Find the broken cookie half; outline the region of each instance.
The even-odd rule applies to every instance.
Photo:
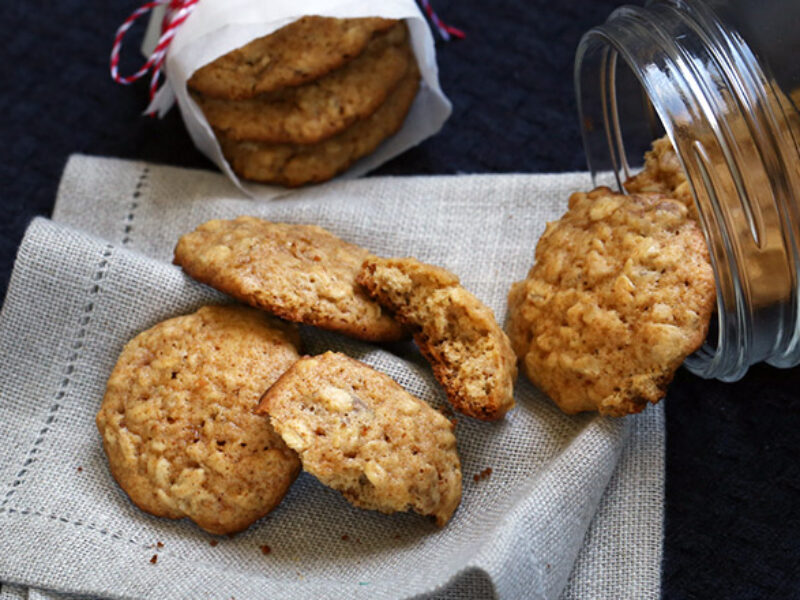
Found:
[[[513,284],[509,296],[509,336],[526,375],[566,413],[594,410],[607,415],[620,416],[641,411],[647,403],[660,401],[681,362],[704,343],[715,302],[716,287],[704,236],[683,202],[652,193],[620,195],[607,188],[598,188],[589,193],[574,193],[570,198],[568,211],[556,222],[549,223],[536,248],[536,261],[525,280]]]
[[[365,260],[357,280],[377,302],[393,313],[397,320],[412,328],[414,338],[421,351],[431,364],[435,376],[444,389],[450,402],[456,410],[474,418],[489,421],[500,419],[514,406],[513,386],[517,373],[516,358],[507,336],[498,325],[491,310],[461,286],[457,277],[447,270],[409,258],[384,259],[372,256]]]
[[[356,360],[339,353],[328,352],[319,356],[301,358],[263,396],[257,412],[269,414],[272,425],[288,446],[298,453],[304,469],[326,485],[341,492],[348,501],[358,507],[389,513],[412,510],[423,515],[433,516],[440,527],[445,525],[461,501],[462,477],[452,422],[432,407],[407,392],[391,378]]]

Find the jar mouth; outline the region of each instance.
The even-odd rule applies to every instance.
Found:
[[[611,170],[621,191],[623,182],[633,175],[630,165],[639,163],[652,141],[667,133],[682,166],[697,207],[698,220],[704,232],[717,285],[717,315],[702,348],[686,360],[686,367],[700,376],[731,381],[741,378],[751,364],[764,360],[781,367],[800,363],[800,341],[798,337],[798,281],[800,226],[800,154],[796,141],[800,138],[789,117],[797,110],[763,69],[741,36],[726,27],[706,4],[694,0],[651,2],[646,8],[625,6],[614,11],[605,24],[585,33],[577,50],[574,75],[581,127],[588,164],[593,177]]]

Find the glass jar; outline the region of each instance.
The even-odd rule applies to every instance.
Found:
[[[633,174],[630,164],[640,164],[651,142],[666,133],[674,147],[693,194],[710,253],[717,284],[717,313],[704,346],[686,361],[686,367],[700,376],[732,381],[742,377],[750,365],[762,361],[782,368],[800,364],[800,103],[800,0],[650,0],[645,7],[623,6],[611,14],[606,23],[587,32],[578,46],[575,67],[575,84],[586,155],[593,177],[611,170],[619,186]]]

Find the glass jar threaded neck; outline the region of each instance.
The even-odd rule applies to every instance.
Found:
[[[632,175],[630,164],[639,162],[650,142],[666,132],[680,161],[695,200],[699,220],[705,235],[717,284],[717,314],[704,347],[686,360],[686,367],[700,376],[731,381],[742,377],[750,365],[762,361],[783,367],[800,364],[800,337],[798,333],[800,269],[800,118],[791,100],[743,37],[708,4],[699,0],[657,0],[644,7],[622,6],[602,25],[585,33],[576,54],[575,83],[586,156],[593,175],[612,170],[619,186]]]

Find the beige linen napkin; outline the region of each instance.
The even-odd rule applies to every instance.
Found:
[[[278,509],[240,535],[211,547],[208,536],[189,522],[154,518],[136,509],[111,479],[93,422],[108,375],[123,344],[137,332],[166,317],[189,312],[202,303],[224,300],[219,294],[186,278],[169,260],[177,237],[205,220],[247,214],[296,223],[316,223],[381,255],[411,255],[449,268],[504,321],[508,286],[530,268],[535,242],[547,222],[562,213],[569,191],[589,184],[586,174],[379,178],[339,182],[300,191],[270,203],[242,199],[222,175],[118,160],[77,156],[70,159],[61,184],[53,221],[35,220],[23,242],[0,319],[0,353],[8,363],[0,375],[0,436],[7,444],[0,470],[0,575],[2,581],[44,590],[4,586],[0,598],[48,598],[58,591],[100,597],[371,598],[650,598],[659,597],[663,498],[663,411],[659,405],[622,421],[587,415],[568,417],[522,378],[516,391],[518,407],[501,423],[485,424],[461,417],[456,431],[465,479],[463,502],[451,523],[441,532],[416,515],[383,515],[357,509],[307,475],[302,475]],[[416,395],[439,407],[445,401],[425,362],[411,345],[384,349],[304,327],[306,351],[342,350],[388,373]],[[491,466],[493,475],[476,483],[471,476]],[[265,557],[258,548],[266,542],[273,550]]]

